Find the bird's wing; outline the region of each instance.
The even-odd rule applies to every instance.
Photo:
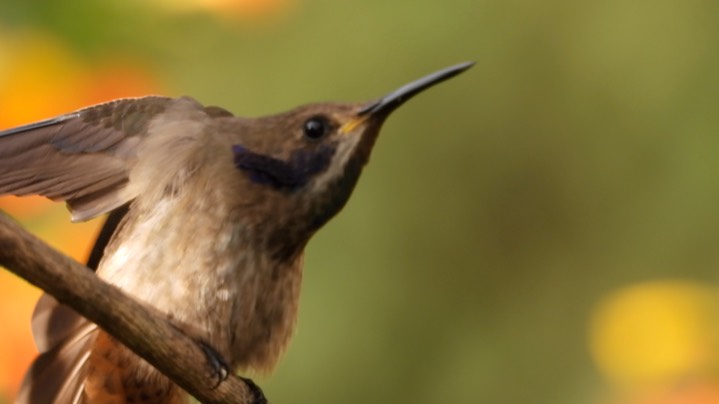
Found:
[[[128,186],[137,159],[146,139],[156,133],[165,140],[176,131],[179,138],[198,129],[190,124],[195,116],[214,118],[232,116],[229,112],[217,107],[204,107],[192,99],[184,98],[145,97],[137,99],[124,99],[94,106],[44,121],[0,132],[0,194],[28,195],[39,194],[55,200],[66,201],[74,220],[85,220],[107,212],[111,212],[93,248],[87,265],[93,270],[97,268],[105,248],[128,211],[128,204],[136,195],[137,191]],[[25,376],[16,403],[81,403],[87,362],[98,331],[97,326],[48,295],[43,295],[36,306],[32,322],[33,334],[40,353]],[[174,157],[170,150],[164,149],[168,159]],[[151,127],[156,121],[158,128],[155,133]]]
[[[87,267],[94,271],[98,269],[100,261],[102,260],[106,248],[112,238],[123,221],[129,210],[129,205],[126,204],[114,210],[109,214],[102,227],[88,256],[86,264]]]
[[[0,132],[0,194],[26,195],[37,194],[59,201],[66,201],[75,221],[87,220],[122,205],[135,197],[126,188],[129,178],[129,172],[134,162],[139,146],[148,133],[148,128],[155,117],[182,99],[151,96],[142,98],[117,100],[93,106],[53,118]]]

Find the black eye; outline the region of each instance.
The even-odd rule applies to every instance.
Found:
[[[320,116],[316,117],[313,117],[304,122],[303,128],[304,136],[309,139],[314,140],[320,139],[324,136],[330,131],[329,124],[326,118]]]

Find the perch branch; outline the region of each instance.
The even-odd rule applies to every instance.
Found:
[[[205,353],[196,341],[182,333],[158,312],[153,312],[130,297],[118,288],[103,281],[84,266],[56,251],[28,232],[0,211],[0,265],[13,272],[56,298],[102,328],[203,403],[252,403],[253,393],[250,386],[234,374],[230,374],[226,380],[217,385],[217,376],[208,361]]]

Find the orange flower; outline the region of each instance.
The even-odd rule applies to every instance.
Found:
[[[207,10],[221,17],[229,17],[243,20],[246,22],[255,22],[269,20],[282,14],[294,8],[296,0],[155,0],[155,3],[170,11],[181,12],[193,12],[199,10]]]

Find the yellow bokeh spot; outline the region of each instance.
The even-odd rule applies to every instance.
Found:
[[[708,374],[716,365],[719,352],[718,337],[719,289],[684,281],[665,281],[644,283],[621,290],[609,296],[596,307],[590,323],[590,349],[599,369],[611,381],[621,386],[635,386],[639,384],[661,383],[691,374]]]

